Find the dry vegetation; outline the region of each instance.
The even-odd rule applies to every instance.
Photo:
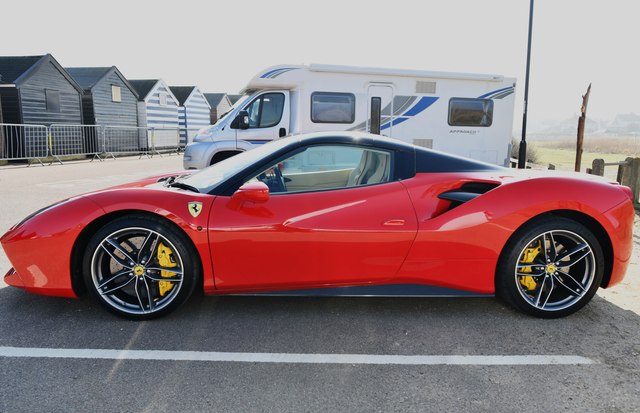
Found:
[[[615,154],[635,157],[640,155],[640,136],[620,137],[593,137],[585,136],[583,149],[585,152],[605,154]],[[538,141],[534,142],[537,146],[547,148],[569,150],[575,151],[576,145],[576,138],[558,138],[560,139]]]
[[[581,168],[582,173],[592,165],[593,160],[598,158],[603,159],[607,162],[615,162],[622,161],[629,157],[640,157],[640,137],[595,137],[585,136]],[[573,170],[575,161],[576,137],[563,137],[551,140],[533,140],[528,146],[528,152],[531,150],[535,151],[535,164],[545,168],[550,164],[561,170]],[[605,167],[605,177],[615,180],[618,168],[613,166]]]

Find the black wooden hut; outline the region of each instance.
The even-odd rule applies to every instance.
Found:
[[[70,124],[78,125],[82,123],[81,88],[54,58],[50,53],[42,56],[0,56],[0,102],[1,118],[4,123],[33,125]],[[48,147],[52,141],[48,140],[46,130],[33,127],[3,126],[0,147],[4,153],[0,155],[9,159],[41,157],[51,152]],[[68,151],[77,153],[82,152],[82,135],[80,131],[73,131],[68,133],[60,140],[55,141]]]
[[[137,126],[137,105],[138,97],[137,93],[118,69],[114,66],[111,67],[85,67],[65,68],[72,77],[83,89],[82,99],[84,123],[88,125],[102,125]]]
[[[0,97],[2,109],[2,115],[4,123],[23,124],[36,124],[49,125],[54,123],[77,124],[82,124],[81,94],[82,89],[53,57],[50,53],[43,56],[14,56],[8,57],[0,56]]]

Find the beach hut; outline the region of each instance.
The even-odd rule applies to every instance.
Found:
[[[177,99],[179,104],[179,118],[181,143],[185,144],[192,140],[198,130],[211,124],[210,121],[210,106],[201,90],[196,86],[171,86],[170,88],[174,95]]]
[[[145,79],[141,80],[128,80],[138,94],[138,125],[149,130],[147,144],[151,147],[153,143],[156,148],[177,147],[179,143],[179,121],[178,116],[179,106],[177,98],[175,97],[166,83],[161,79]]]
[[[81,88],[51,54],[36,56],[0,56],[0,105],[2,112],[3,123],[35,125],[69,124],[78,125],[82,124]],[[48,142],[38,128],[16,127],[9,133],[4,133],[4,145],[9,158],[26,158],[46,155]],[[73,130],[69,129],[62,135],[56,135],[54,143],[57,154],[73,154],[85,152],[81,129]]]
[[[204,94],[211,108],[210,113],[210,121],[212,125],[218,120],[220,116],[224,114],[231,108],[232,104],[227,94],[225,93],[206,93]]]

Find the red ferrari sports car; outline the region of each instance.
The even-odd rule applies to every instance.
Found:
[[[148,319],[168,313],[187,300],[196,288],[210,294],[282,293],[354,295],[424,295],[425,285],[495,295],[526,313],[549,318],[565,316],[583,307],[600,287],[610,287],[623,279],[631,254],[633,213],[631,189],[594,177],[553,172],[518,171],[490,165],[406,144],[400,141],[372,135],[338,132],[297,136],[278,140],[194,173],[158,177],[71,198],[35,212],[13,227],[0,240],[13,266],[5,277],[5,283],[39,294],[74,297],[88,289],[109,311],[132,319]]]

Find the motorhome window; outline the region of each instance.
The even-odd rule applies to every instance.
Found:
[[[451,98],[449,104],[448,125],[453,126],[484,127],[491,127],[493,114],[493,100],[489,99],[457,98]]]
[[[355,95],[348,93],[314,92],[311,96],[311,120],[315,123],[342,123],[349,124],[355,122]]]
[[[282,116],[284,105],[284,94],[280,93],[266,93],[258,97],[253,101],[249,105],[246,109],[249,115],[249,128],[265,128],[277,125],[280,121]]]

